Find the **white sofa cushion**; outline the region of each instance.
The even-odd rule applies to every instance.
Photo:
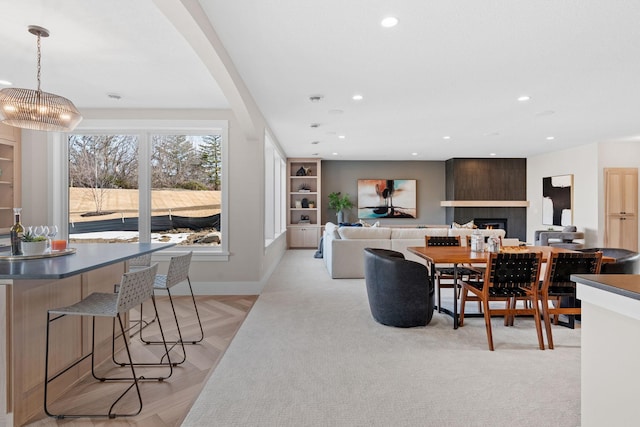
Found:
[[[448,228],[391,228],[391,239],[419,239],[423,240],[424,236],[447,236]]]
[[[338,229],[338,233],[342,239],[391,239],[391,228],[379,227],[341,227]]]

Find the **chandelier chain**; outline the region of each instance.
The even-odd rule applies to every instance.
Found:
[[[41,35],[37,33],[37,91],[41,93]]]

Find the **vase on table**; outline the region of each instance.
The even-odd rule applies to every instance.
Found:
[[[22,249],[23,255],[27,256],[36,255],[40,255],[44,254],[47,248],[47,243],[48,243],[45,239],[44,241],[22,242]]]
[[[337,218],[338,224],[344,223],[344,222],[348,221],[348,213],[343,211],[344,210],[341,210],[337,212]]]

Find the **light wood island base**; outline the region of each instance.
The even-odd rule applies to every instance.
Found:
[[[141,254],[167,248],[173,245],[129,244],[88,244],[78,246],[77,253],[70,256],[37,260],[0,263],[0,336],[4,344],[0,350],[0,425],[19,426],[43,415],[46,314],[48,309],[70,305],[95,292],[114,293],[114,284],[119,283],[123,273],[128,269],[127,260]],[[91,343],[91,319],[72,316],[55,321],[51,326],[50,361],[50,372],[56,373],[90,351]],[[49,397],[50,402],[65,393],[73,384],[90,373],[90,359],[87,359],[50,384]],[[112,319],[104,318],[96,321],[96,364],[111,358]],[[52,278],[33,278],[39,275]]]

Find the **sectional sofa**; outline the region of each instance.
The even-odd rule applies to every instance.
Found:
[[[466,245],[466,236],[472,234],[474,229],[458,228],[452,228],[445,226],[429,226],[417,228],[401,227],[338,227],[335,223],[328,222],[325,226],[322,242],[322,252],[325,265],[332,278],[364,278],[364,247],[387,249],[402,252],[407,259],[424,263],[424,261],[415,255],[408,252],[407,247],[414,246],[425,246],[425,236],[461,236],[461,244]],[[501,229],[486,230],[482,229],[481,233],[488,236],[494,236],[505,237],[505,231]]]

